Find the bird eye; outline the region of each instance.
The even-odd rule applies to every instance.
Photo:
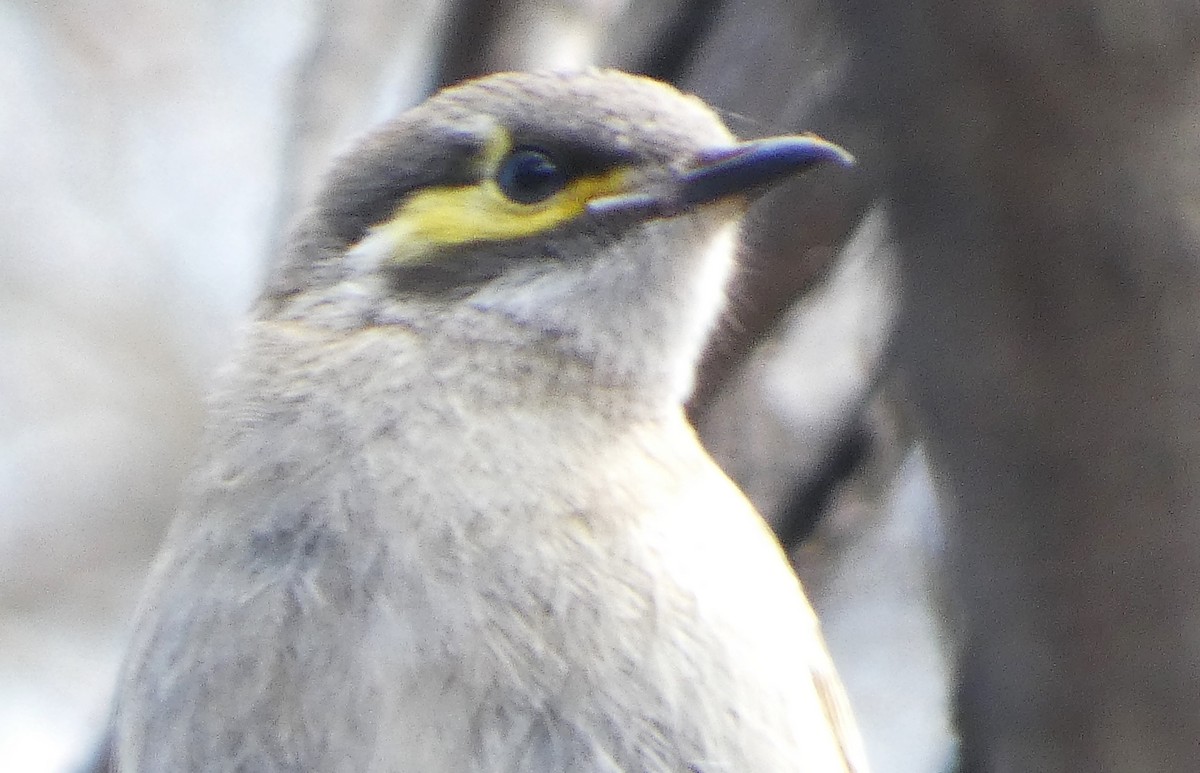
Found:
[[[496,182],[502,193],[512,201],[522,204],[533,204],[543,201],[563,189],[567,182],[567,176],[558,166],[550,156],[539,150],[523,148],[514,151],[505,159],[496,174]]]

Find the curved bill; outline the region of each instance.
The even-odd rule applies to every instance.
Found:
[[[842,147],[814,135],[794,135],[768,138],[744,142],[700,154],[695,167],[679,175],[664,190],[635,192],[597,199],[588,204],[588,211],[595,215],[620,214],[650,218],[674,216],[696,207],[737,196],[752,196],[773,185],[823,162],[833,162],[843,166],[853,166],[854,157]]]

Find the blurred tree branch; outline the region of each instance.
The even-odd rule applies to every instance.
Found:
[[[1200,572],[1200,406],[1200,234],[1196,123],[1200,114],[1200,5],[1177,2],[1003,2],[960,4],[935,0],[896,6],[858,0],[842,7],[843,21],[857,42],[859,91],[876,95],[869,111],[884,141],[867,158],[891,196],[905,261],[906,308],[896,348],[950,506],[950,589],[963,619],[959,713],[964,771],[1195,771],[1200,739],[1200,598],[1193,589]]]

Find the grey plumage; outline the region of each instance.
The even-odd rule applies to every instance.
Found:
[[[583,213],[517,237],[451,243],[413,260],[386,227],[416,190],[482,184],[493,171],[483,161],[499,127],[513,144],[555,147],[554,159],[574,152],[586,162],[577,177],[628,167],[624,185],[642,192],[668,187],[705,150],[734,143],[712,111],[668,87],[617,73],[495,76],[443,93],[379,132],[335,166],[324,193],[303,217],[237,353],[214,393],[204,448],[143,603],[122,679],[115,716],[116,758],[125,773],[156,771],[622,771],[864,771],[859,742],[814,618],[786,562],[756,513],[701,449],[681,411],[697,356],[720,309],[740,204],[716,201],[673,217],[607,222]],[[404,281],[404,268],[456,257],[479,265],[445,273],[435,289]]]

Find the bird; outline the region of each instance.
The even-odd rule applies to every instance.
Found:
[[[862,740],[813,611],[790,565],[758,513],[704,451],[684,412],[699,356],[723,310],[741,219],[759,193],[820,163],[851,164],[849,152],[811,133],[739,141],[703,100],[646,77],[593,67],[572,72],[499,73],[451,86],[379,127],[334,161],[319,191],[295,220],[228,364],[214,379],[201,447],[131,628],[110,722],[112,759],[120,773],[339,771],[450,773],[739,773],[867,771]]]

